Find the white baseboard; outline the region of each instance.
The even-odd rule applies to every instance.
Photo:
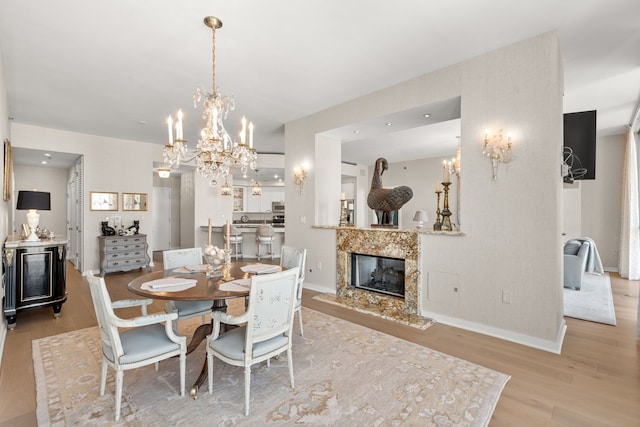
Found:
[[[560,354],[567,327],[566,322],[563,318],[554,341],[545,340],[511,331],[506,330],[443,315],[438,313],[422,312],[421,315],[432,319],[437,322],[501,339],[523,345],[558,354]],[[324,287],[311,283],[305,282],[303,287],[318,292],[335,295],[337,290]]]
[[[303,289],[308,289],[319,292],[334,295],[336,295],[336,291],[335,287],[331,289],[324,287],[305,281],[303,285]]]
[[[567,327],[565,319],[562,319],[557,335],[554,341],[550,341],[511,331],[493,327],[465,320],[443,315],[438,313],[422,312],[421,315],[435,320],[440,323],[466,330],[479,333],[534,348],[558,354],[560,354]]]

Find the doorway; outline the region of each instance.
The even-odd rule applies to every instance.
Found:
[[[171,230],[172,230],[171,211],[171,188],[167,187],[153,187],[154,213],[153,219],[152,232],[154,237],[152,251],[160,251],[172,249]]]

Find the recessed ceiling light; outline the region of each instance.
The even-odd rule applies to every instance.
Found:
[[[278,174],[274,174],[274,178],[277,179],[278,178]]]
[[[424,114],[425,119],[426,118],[428,118],[432,115],[428,113]]]
[[[48,161],[44,160],[39,162],[44,165],[48,164]]]
[[[353,133],[355,134],[359,134],[360,132],[360,130],[354,130]]]
[[[388,122],[384,125],[388,126],[392,126],[392,123]]]
[[[146,125],[147,123],[147,121],[145,120],[139,120],[138,123],[142,125]]]
[[[46,153],[43,155],[48,158],[49,158],[53,157],[50,155],[52,154]]]

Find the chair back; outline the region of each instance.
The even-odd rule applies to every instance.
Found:
[[[89,286],[99,328],[103,347],[103,353],[110,358],[114,357],[117,361],[124,353],[117,326],[114,321],[117,317],[114,312],[109,294],[103,277],[95,276],[93,271],[89,271],[86,277]]]
[[[284,269],[289,269],[297,266],[299,270],[298,281],[300,285],[299,286],[297,299],[301,298],[302,282],[304,282],[306,265],[306,259],[307,249],[291,247],[292,246],[283,245],[281,251],[280,266]]]
[[[256,236],[259,237],[272,237],[276,234],[272,226],[268,225],[259,225],[256,231]]]
[[[298,273],[297,267],[277,273],[252,276],[248,308],[248,320],[246,329],[245,358],[251,358],[253,345],[279,335],[287,335],[290,345],[295,305],[295,297]]]
[[[189,265],[198,265],[203,263],[202,249],[199,246],[194,248],[189,248],[163,251],[163,265],[164,270],[168,270]]]

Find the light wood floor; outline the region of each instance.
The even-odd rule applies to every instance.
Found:
[[[561,355],[557,355],[444,325],[437,324],[423,331],[315,300],[313,291],[304,291],[303,305],[428,347],[511,375],[495,410],[490,426],[640,426],[640,341],[635,336],[635,328],[638,293],[638,282],[624,280],[611,273],[617,322],[617,327],[567,318],[568,328]],[[31,353],[31,340],[96,325],[90,294],[79,273],[70,266],[67,271],[68,301],[63,305],[61,318],[54,320],[50,308],[19,313],[16,329],[8,332],[0,375],[0,427],[36,425],[35,387]],[[132,298],[125,285],[140,272],[111,274],[107,276],[107,284],[113,299]],[[162,311],[162,302],[154,302],[151,311]],[[157,261],[156,270],[162,266]],[[137,310],[130,315],[138,315]]]

